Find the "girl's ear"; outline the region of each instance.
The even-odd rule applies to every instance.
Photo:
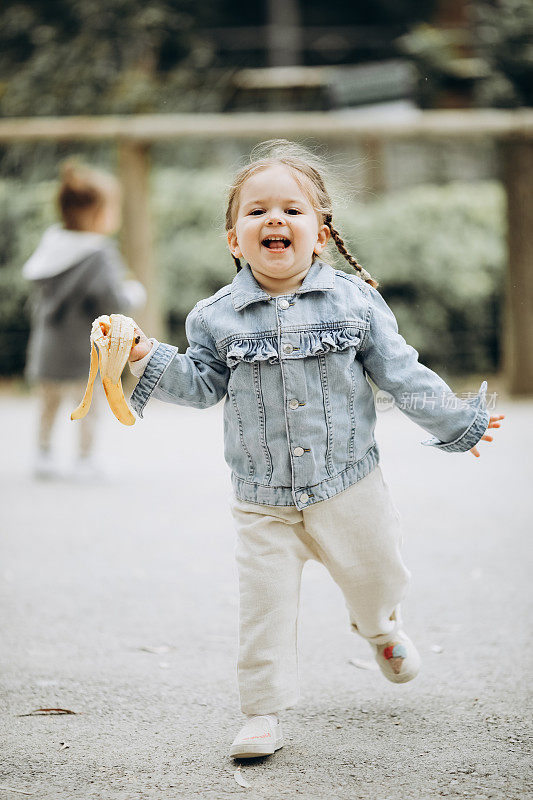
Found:
[[[237,236],[234,227],[227,232],[227,238],[228,244],[230,251],[235,257],[239,258],[243,257],[242,252],[238,244]]]
[[[314,247],[314,254],[320,255],[324,250],[329,240],[331,235],[331,231],[327,225],[322,225],[318,231],[317,237],[317,241]]]

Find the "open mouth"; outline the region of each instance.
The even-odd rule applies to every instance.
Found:
[[[280,252],[286,250],[291,245],[291,241],[287,238],[282,236],[268,236],[262,240],[262,245],[266,247],[270,250]]]

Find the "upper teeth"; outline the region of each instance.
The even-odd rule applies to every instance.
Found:
[[[288,237],[280,236],[269,236],[265,238],[267,239],[265,240],[286,240],[287,238]]]

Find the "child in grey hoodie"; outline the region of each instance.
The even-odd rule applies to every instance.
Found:
[[[36,250],[23,267],[23,276],[32,283],[31,304],[31,330],[27,355],[26,378],[39,389],[40,411],[38,429],[38,449],[34,470],[35,478],[51,478],[61,474],[51,451],[51,437],[53,425],[61,402],[66,399],[79,399],[85,388],[90,327],[93,319],[103,313],[125,313],[143,306],[147,297],[144,288],[138,281],[124,280],[125,267],[117,247],[109,237],[119,229],[121,221],[121,193],[118,181],[111,175],[70,160],[63,165],[57,200],[62,224],[56,224],[46,230]],[[93,457],[94,431],[94,415],[88,415],[80,424],[79,458],[75,468],[75,475],[82,478],[95,477],[98,470]]]

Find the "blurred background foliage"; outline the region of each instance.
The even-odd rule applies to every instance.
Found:
[[[353,253],[380,282],[380,290],[397,315],[400,332],[419,351],[422,361],[447,376],[496,370],[499,358],[502,292],[505,268],[504,194],[498,182],[482,182],[474,184],[453,183],[443,186],[419,186],[364,203],[351,199],[338,208],[334,219]],[[168,331],[168,340],[185,349],[184,320],[197,300],[207,297],[232,280],[236,271],[225,242],[223,200],[230,177],[226,170],[153,169],[152,210],[155,228],[156,258],[160,272],[160,296]],[[44,181],[23,190],[14,180],[6,179],[0,182],[0,200],[7,213],[0,219],[0,247],[7,257],[0,274],[0,338],[9,345],[0,349],[0,374],[19,374],[23,369],[28,331],[27,287],[19,270],[36,245],[43,229],[54,220],[53,207],[54,181]],[[334,248],[329,250],[325,260],[350,273],[351,269]]]
[[[218,0],[214,3],[181,0],[83,0],[5,0],[0,9],[0,116],[95,114],[230,110],[235,73],[244,68],[269,67],[269,27],[283,5],[276,0],[252,4],[239,0]],[[533,3],[529,0],[433,0],[422,3],[412,0],[332,0],[327,3],[291,1],[300,31],[298,48],[292,53],[302,67],[329,65],[353,65],[404,58],[418,70],[416,105],[443,105],[447,89],[468,95],[467,104],[505,106],[530,105],[533,94]]]
[[[35,0],[31,3],[6,0],[0,12],[0,28],[3,32],[0,60],[0,74],[4,75],[0,100],[0,114],[5,116],[166,112],[175,111],[222,111],[233,71],[243,67],[266,66],[268,58],[260,28],[267,23],[267,2],[251,4],[240,0],[218,0],[215,4],[189,0],[157,0],[147,3],[142,0]],[[394,25],[394,34],[406,31],[413,20],[426,19],[435,4],[430,0],[422,10],[416,0],[366,0],[356,3],[337,0],[330,4],[305,3],[305,22],[306,26],[365,25]],[[329,49],[323,46],[304,51],[304,63],[354,63],[354,48],[343,48],[331,42]],[[358,61],[390,57],[397,51],[392,40],[385,36],[382,44],[358,49]],[[239,29],[257,28],[247,47],[238,46]]]
[[[337,0],[325,3],[287,0],[197,2],[193,0],[5,0],[0,7],[0,116],[81,115],[312,109],[348,113],[392,100],[408,108],[515,107],[533,105],[533,2],[525,0]],[[438,141],[388,144],[381,161],[387,178],[385,195],[364,200],[365,167],[350,173],[351,184],[363,192],[338,206],[337,223],[359,260],[381,281],[381,289],[397,315],[402,333],[419,351],[424,362],[448,375],[497,369],[499,359],[505,253],[505,212],[498,154],[493,142],[455,143]],[[235,268],[225,245],[223,200],[231,166],[254,142],[189,142],[152,146],[152,198],[162,303],[171,341],[185,347],[183,322],[193,304],[232,280]],[[19,270],[54,217],[53,197],[59,161],[81,150],[78,143],[43,142],[0,146],[0,331],[4,344],[0,352],[0,374],[21,374],[28,332],[27,289]],[[298,68],[295,84],[283,92],[272,90],[266,68],[277,64],[280,23],[298,34],[283,57]],[[114,152],[108,143],[83,144],[83,160],[115,170]],[[321,90],[312,96],[304,91],[304,70],[324,69]],[[329,258],[342,269],[350,267],[332,251]],[[246,87],[252,73],[259,82],[253,90]],[[396,81],[397,96],[390,97],[390,86]],[[361,157],[354,146],[347,157]]]

